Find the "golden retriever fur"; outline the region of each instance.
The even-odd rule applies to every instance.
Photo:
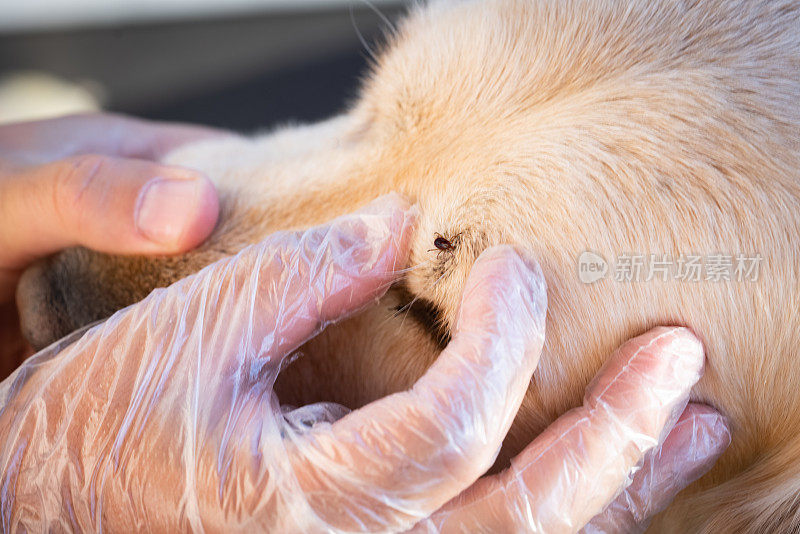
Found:
[[[66,251],[26,273],[18,299],[29,337],[42,343],[143,297],[153,288],[172,282],[279,229],[304,228],[354,210],[387,191],[397,191],[418,202],[421,214],[406,278],[374,307],[331,328],[305,346],[278,386],[282,400],[295,403],[330,399],[354,408],[412,384],[436,357],[456,310],[464,280],[475,258],[490,244],[522,243],[539,258],[550,289],[545,352],[498,462],[505,462],[559,415],[580,403],[584,388],[606,358],[623,340],[659,324],[690,326],[706,344],[707,369],[691,398],[713,405],[729,417],[734,441],[713,470],[681,494],[650,528],[658,532],[800,532],[800,285],[800,4],[793,0],[487,0],[483,1],[437,1],[413,8],[377,57],[357,100],[342,115],[316,125],[286,127],[261,136],[203,141],[175,151],[166,161],[202,169],[212,177],[222,194],[222,219],[208,243],[184,256],[156,259],[108,257],[80,249]],[[587,249],[610,259],[625,254],[761,254],[758,281],[616,281],[613,274],[588,286],[578,279],[577,258]],[[453,241],[452,251],[431,251],[437,233]],[[47,315],[29,302],[50,303]],[[396,312],[414,299],[410,313]]]

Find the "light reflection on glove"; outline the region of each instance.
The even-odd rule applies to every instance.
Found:
[[[0,507],[3,531],[176,531],[398,531],[424,520],[417,528],[499,529],[557,525],[576,530],[608,504],[625,484],[631,470],[679,413],[703,363],[700,346],[681,329],[663,336],[619,379],[603,374],[592,391],[589,411],[559,421],[518,458],[509,474],[480,480],[457,501],[450,501],[473,483],[492,463],[527,388],[541,350],[547,294],[538,266],[510,247],[491,248],[478,259],[466,285],[451,344],[412,390],[387,397],[349,414],[336,405],[316,405],[285,413],[272,389],[284,358],[328,323],[354,312],[382,294],[393,280],[395,268],[404,264],[415,215],[397,198],[389,196],[359,212],[303,233],[279,233],[231,258],[223,260],[117,314],[62,351],[46,350],[34,357],[0,386]],[[618,406],[629,394],[639,401],[637,410]],[[535,494],[521,489],[534,480],[543,483]],[[646,390],[658,383],[657,395]]]

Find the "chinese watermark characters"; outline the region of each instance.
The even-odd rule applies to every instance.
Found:
[[[759,254],[728,254],[716,253],[704,255],[698,254],[682,254],[675,256],[664,254],[646,254],[624,253],[616,257],[614,262],[610,265],[602,255],[586,250],[578,257],[578,274],[581,281],[588,284],[609,277],[620,283],[629,283],[657,281],[666,282],[754,282],[758,281],[763,257]]]

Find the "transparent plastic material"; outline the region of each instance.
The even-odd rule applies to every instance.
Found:
[[[419,531],[444,532],[531,532],[554,533],[583,531],[587,533],[644,531],[653,515],[664,509],[679,491],[708,471],[731,441],[725,418],[708,406],[687,403],[690,388],[701,377],[704,358],[702,346],[688,329],[659,327],[627,342],[615,352],[588,387],[583,405],[566,413],[550,426],[513,460],[510,468],[499,475],[482,478],[468,490],[417,527]]]
[[[278,532],[492,530],[576,531],[611,502],[630,481],[631,473],[676,419],[702,369],[702,348],[685,329],[667,329],[622,348],[589,390],[585,407],[565,416],[518,457],[509,471],[474,482],[493,462],[524,395],[539,358],[544,337],[546,290],[539,266],[511,246],[486,250],[475,264],[465,288],[451,343],[413,389],[384,398],[352,413],[337,405],[321,404],[290,410],[281,406],[272,389],[285,358],[329,323],[368,305],[386,291],[405,261],[416,213],[397,197],[390,195],[359,212],[302,233],[279,233],[152,295],[81,334],[35,355],[0,386],[0,498],[2,531],[263,531]],[[600,530],[631,511],[621,501],[620,510],[596,517]]]

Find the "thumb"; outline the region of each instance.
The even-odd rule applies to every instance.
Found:
[[[201,173],[183,168],[161,165],[142,160],[117,158],[97,155],[81,155],[11,173],[6,179],[0,181],[0,228],[13,228],[17,231],[0,233],[0,269],[20,269],[36,258],[69,246],[82,245],[102,252],[128,254],[166,254],[182,252],[199,244],[213,230],[218,214],[218,200],[213,184]]]

